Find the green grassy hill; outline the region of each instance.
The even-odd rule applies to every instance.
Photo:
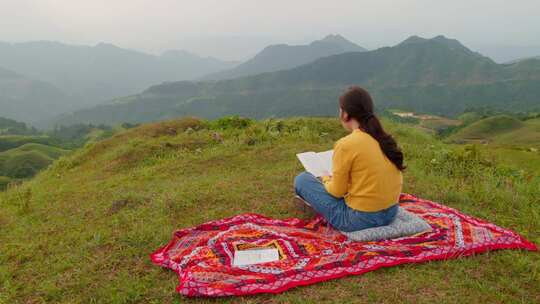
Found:
[[[74,149],[81,147],[88,142],[94,142],[108,137],[117,132],[133,126],[127,125],[120,125],[115,127],[86,125],[79,125],[64,127],[59,127],[49,132],[40,134],[36,131],[35,135],[0,135],[0,191],[4,190],[9,183],[22,181],[33,176],[38,172],[47,167],[55,160]],[[19,127],[16,131],[36,130]],[[12,120],[5,120],[11,126],[15,123],[20,124]],[[10,127],[9,131],[15,131]]]
[[[498,144],[511,146],[509,145],[526,146],[540,148],[540,117],[535,119],[531,119],[524,122],[522,127],[506,133],[502,134],[493,141]]]
[[[7,153],[29,152],[34,151],[39,152],[48,157],[54,159],[58,158],[63,155],[69,152],[68,150],[46,145],[34,143],[28,143],[6,152]]]
[[[32,177],[38,172],[50,165],[53,161],[63,155],[67,154],[70,151],[51,146],[35,143],[28,143],[15,148],[0,153],[0,174],[3,178],[3,182],[0,181],[0,190],[3,190],[7,185],[11,179],[22,179]]]
[[[295,118],[280,120],[253,121],[230,118],[211,122],[194,119],[176,120],[139,126],[83,148],[59,160],[31,180],[0,194],[0,303],[182,303],[186,301],[197,303],[216,303],[211,299],[186,299],[175,294],[176,275],[151,264],[148,254],[169,240],[174,230],[245,212],[254,212],[280,218],[305,216],[292,204],[294,176],[303,170],[294,154],[302,151],[330,149],[336,139],[346,134],[336,119]],[[461,259],[380,269],[366,274],[293,289],[282,294],[221,299],[229,303],[255,303],[402,302],[428,303],[455,302],[540,302],[540,258],[537,253],[514,251],[499,251]],[[458,208],[464,212],[515,230],[538,244],[540,240],[540,208],[538,204],[540,177],[527,170],[501,165],[473,146],[450,146],[413,127],[386,121],[385,125],[397,138],[406,155],[405,191]]]
[[[449,140],[455,142],[482,142],[491,144],[496,146],[515,147],[540,147],[540,118],[526,120],[522,121],[507,115],[498,115],[476,121],[465,127],[449,137]]]
[[[47,136],[41,135],[30,136],[16,135],[2,135],[0,138],[0,152],[2,152],[19,147],[20,146],[30,143],[35,143],[40,144],[47,145],[51,143],[51,138]]]
[[[56,159],[70,151],[68,150],[56,147],[56,145],[64,143],[57,138],[53,138],[47,135],[38,133],[36,129],[27,127],[26,124],[13,120],[0,117],[0,191],[5,190],[10,183],[20,182],[25,179],[30,178],[40,171],[48,166]]]

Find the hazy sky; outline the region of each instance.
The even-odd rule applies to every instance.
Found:
[[[209,55],[227,59],[244,59],[270,43],[303,44],[322,37],[330,33],[338,33],[358,44],[371,49],[397,43],[413,34],[430,37],[442,34],[459,40],[473,49],[494,46],[540,46],[540,0],[454,0],[450,1],[432,0],[329,0],[198,0],[187,1],[179,0],[0,0],[0,41],[16,42],[34,40],[53,40],[76,44],[93,44],[107,42],[123,47],[159,53],[167,49],[184,49],[203,55]]]

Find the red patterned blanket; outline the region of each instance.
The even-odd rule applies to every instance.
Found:
[[[178,293],[189,296],[224,296],[263,293],[278,293],[299,285],[306,285],[350,275],[360,274],[380,268],[406,263],[414,263],[455,258],[496,249],[515,249],[538,250],[536,246],[516,233],[479,219],[461,213],[454,209],[407,194],[401,194],[400,206],[423,218],[433,227],[432,231],[417,235],[390,240],[371,242],[353,242],[326,224],[320,216],[308,222],[295,218],[279,220],[256,214],[244,214],[176,231],[170,243],[150,255],[155,264],[175,270],[179,278]],[[254,247],[274,247],[279,250],[280,261],[254,265],[232,267],[233,251]]]

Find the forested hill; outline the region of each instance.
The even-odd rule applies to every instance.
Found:
[[[116,100],[112,103],[73,113],[57,119],[55,123],[91,122],[100,123],[150,121],[184,115],[193,115],[211,118],[234,114],[258,118],[276,116],[317,115],[335,115],[337,96],[348,86],[355,84],[364,86],[372,92],[379,107],[396,107],[437,114],[454,115],[471,106],[488,106],[501,109],[521,110],[538,107],[540,100],[540,60],[533,59],[513,64],[498,64],[490,59],[470,50],[457,41],[440,36],[430,39],[412,36],[396,46],[381,48],[373,51],[345,53],[322,58],[312,63],[287,70],[215,82],[171,82],[151,87],[140,94]]]
[[[15,120],[2,117],[0,117],[0,136],[5,134],[14,135],[32,135],[37,133],[37,130],[35,128],[27,126],[25,123],[21,122]]]
[[[271,45],[265,48],[249,60],[231,69],[208,75],[202,79],[206,80],[229,79],[245,76],[254,75],[266,72],[272,72],[280,70],[289,69],[312,62],[322,57],[349,52],[363,52],[368,50],[346,39],[340,35],[329,35],[324,38],[313,42],[307,45],[289,45],[285,44]]]

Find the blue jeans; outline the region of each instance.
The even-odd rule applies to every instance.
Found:
[[[375,212],[366,212],[353,209],[346,204],[343,198],[337,198],[328,193],[321,181],[311,174],[306,171],[296,176],[294,183],[296,194],[308,202],[315,211],[321,215],[335,228],[341,231],[348,232],[369,228],[386,225],[392,222],[395,217],[398,210],[398,203],[386,209]]]

